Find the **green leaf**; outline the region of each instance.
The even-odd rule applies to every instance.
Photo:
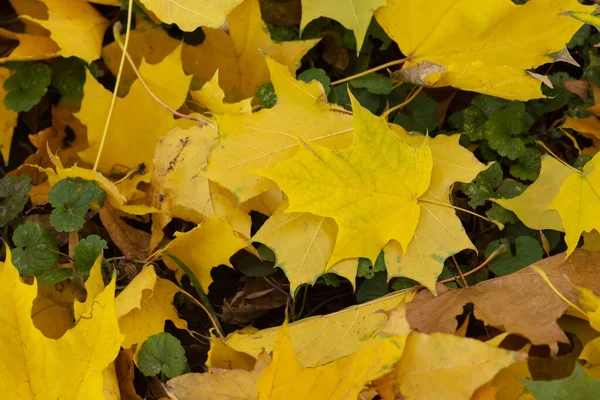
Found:
[[[38,103],[45,94],[52,78],[52,68],[45,63],[37,62],[22,63],[9,78],[4,83],[4,89],[8,92],[4,99],[5,106],[10,110],[17,112],[23,112],[31,110]]]
[[[401,114],[397,115],[394,120],[394,123],[402,126],[408,131],[415,131],[423,133],[428,132],[432,132],[437,129],[439,120],[439,106],[436,101],[426,96],[422,95],[416,97]]]
[[[453,114],[453,120],[462,119],[462,127],[458,126],[456,129],[463,130],[472,141],[480,140],[484,138],[485,131],[484,129],[484,125],[487,119],[485,113],[478,108],[473,106],[467,108],[460,113]]]
[[[86,62],[76,57],[70,57],[68,58],[58,58],[53,60],[52,65],[52,85],[59,93],[61,97],[70,98],[79,98],[83,97],[83,87],[86,77]]]
[[[371,279],[367,279],[362,282],[357,290],[356,295],[357,303],[361,304],[371,300],[379,298],[389,293],[388,285],[387,280],[387,271],[380,271],[376,273]]]
[[[484,204],[487,199],[498,197],[494,190],[501,182],[503,174],[500,164],[494,163],[484,171],[480,172],[477,176],[471,183],[461,184],[461,189],[470,199],[469,204],[473,209]]]
[[[520,379],[524,384],[527,390],[534,396],[536,400],[562,400],[566,399],[573,400],[583,400],[596,399],[600,398],[600,380],[594,378],[577,362],[575,362],[575,367],[572,373],[568,378],[548,381],[533,381],[525,379]]]
[[[312,80],[316,80],[321,83],[325,91],[326,95],[329,95],[330,91],[330,79],[325,70],[318,68],[312,68],[302,72],[298,75],[297,79],[307,82],[311,82]]]
[[[506,199],[510,199],[518,196],[522,194],[526,190],[528,186],[524,184],[517,181],[511,179],[507,179],[502,182],[498,187],[496,191],[498,195],[502,198]]]
[[[274,274],[276,270],[273,262],[267,260],[263,261],[251,254],[247,253],[242,255],[237,263],[237,267],[241,273],[247,276],[252,277],[263,277],[268,276]]]
[[[257,90],[256,95],[259,101],[259,105],[263,108],[272,108],[277,102],[277,96],[275,92],[273,84],[271,82],[267,82],[259,87]]]
[[[352,88],[351,91],[360,104],[374,114],[379,114],[379,110],[381,106],[382,100],[382,96],[377,95],[363,88]]]
[[[73,260],[76,268],[79,273],[87,276],[93,265],[103,249],[107,249],[107,242],[99,237],[98,235],[91,235],[81,240],[74,250]]]
[[[510,167],[510,174],[514,177],[519,179],[532,181],[536,180],[539,175],[541,164],[541,152],[535,148],[527,148],[518,158],[518,163]]]
[[[381,74],[372,73],[370,74],[350,81],[350,85],[354,88],[361,89],[365,89],[374,94],[383,95],[388,95],[392,90],[392,84],[390,78]]]
[[[544,254],[543,250],[539,243],[535,238],[528,236],[521,236],[514,241],[514,250],[507,239],[501,239],[491,242],[487,247],[485,251],[485,256],[488,257],[502,244],[506,246],[508,251],[499,255],[491,261],[489,265],[491,270],[498,276],[504,276],[517,271],[543,258]]]
[[[142,344],[138,358],[138,366],[141,372],[146,376],[155,376],[162,373],[169,379],[182,374],[186,371],[187,361],[184,349],[179,340],[172,335],[166,332],[161,333],[151,336]]]
[[[501,110],[494,113],[485,124],[485,137],[488,141],[489,146],[503,156],[515,161],[520,156],[526,151],[525,144],[521,138],[517,136],[525,131],[525,126],[519,115],[507,110]]]
[[[518,219],[514,213],[504,208],[496,203],[492,203],[490,210],[486,210],[486,216],[490,219],[497,221],[504,224],[513,223],[517,223]]]
[[[573,167],[582,170],[586,163],[590,161],[592,157],[588,154],[583,154],[583,153],[578,155],[577,159],[573,162]]]
[[[55,184],[49,192],[48,201],[54,208],[50,216],[50,224],[60,232],[66,232],[77,231],[82,228],[85,222],[85,214],[89,209],[93,201],[102,207],[106,198],[106,193],[101,189],[96,181],[89,181],[78,178],[67,178],[61,180]]]
[[[11,239],[16,247],[12,253],[12,262],[20,273],[24,276],[28,277],[41,275],[45,272],[51,270],[58,261],[59,258],[57,242],[51,235],[47,229],[37,222],[27,221],[16,229]]]
[[[381,251],[378,256],[374,265],[372,263],[369,259],[365,258],[360,258],[358,262],[357,273],[357,277],[364,277],[367,279],[372,279],[376,272],[386,271],[385,261],[384,257],[384,253],[385,252]]]
[[[419,285],[419,282],[413,280],[405,277],[397,277],[399,278],[395,278],[392,284],[392,290],[397,291],[406,289]]]
[[[276,256],[274,252],[267,246],[261,243],[257,249],[257,250],[260,256],[267,261],[275,262],[276,260]]]
[[[73,270],[68,268],[60,268],[52,271],[44,275],[38,279],[38,284],[49,285],[53,285],[73,277]]]
[[[340,279],[336,274],[330,273],[325,273],[318,278],[318,281],[322,279],[324,284],[327,286],[336,288],[340,286]]]
[[[482,95],[477,95],[473,100],[471,104],[476,107],[484,113],[486,117],[490,117],[496,112],[502,109],[507,107],[511,102],[507,100],[492,96]]]
[[[29,192],[32,186],[30,177],[26,175],[14,176],[6,176],[0,180],[0,227],[4,226],[12,220],[23,210],[29,199]]]

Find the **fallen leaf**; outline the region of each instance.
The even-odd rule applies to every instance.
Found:
[[[39,35],[34,35],[26,33],[19,33],[0,28],[0,37],[10,40],[18,41],[18,45],[7,55],[0,58],[0,63],[3,63],[7,61],[23,61],[40,60],[52,58],[58,55],[60,49],[56,43],[48,37]]]
[[[85,1],[77,0],[39,0],[47,6],[48,19],[44,19],[28,16],[20,16],[37,23],[50,31],[50,37],[60,48],[60,55],[64,57],[76,56],[90,63],[100,57],[103,38],[106,30],[110,24],[95,8]]]
[[[173,303],[173,298],[180,290],[175,284],[170,281],[157,277],[153,265],[148,265],[126,287],[117,297],[115,301],[116,309],[116,314],[121,332],[125,335],[122,346],[125,350],[136,344],[141,345],[148,337],[164,331],[164,324],[167,319],[172,321],[178,329],[187,329],[187,322],[179,318]]]
[[[232,10],[242,2],[242,0],[222,0],[218,2],[214,2],[209,0],[200,1],[192,0],[140,0],[143,5],[164,23],[171,24],[176,24],[182,31],[193,31],[198,27],[218,28],[225,24],[226,17]]]
[[[426,398],[431,399],[469,399],[478,387],[492,379],[501,369],[526,358],[526,354],[500,349],[470,338],[463,338],[452,335],[437,333],[428,335],[412,331],[408,336],[403,357],[394,368],[394,372],[382,378],[375,383],[377,389],[383,400],[390,400],[399,398],[412,399]]]
[[[355,136],[353,146],[343,150],[333,150],[304,142],[295,156],[267,169],[256,171],[268,178],[274,180],[288,197],[290,205],[286,212],[308,212],[325,217],[332,217],[338,226],[338,234],[332,256],[328,262],[328,267],[345,258],[364,257],[374,262],[383,247],[393,238],[406,250],[419,221],[420,209],[417,199],[427,191],[431,177],[432,161],[431,151],[426,142],[420,148],[414,148],[405,142],[398,139],[395,133],[388,128],[386,120],[373,115],[352,97],[354,115],[353,119]],[[389,186],[390,179],[397,181],[399,185]]]
[[[4,99],[7,93],[3,86],[7,78],[11,75],[11,70],[4,68],[0,68],[0,153],[6,165],[9,161],[10,150],[13,133],[13,131],[17,124],[18,113],[7,109],[4,103]]]
[[[387,0],[387,6],[377,9],[375,16],[380,25],[398,45],[407,58],[403,68],[407,68],[427,61],[446,67],[434,87],[450,86],[504,98],[523,101],[543,97],[539,81],[527,74],[526,70],[555,60],[549,55],[560,51],[583,24],[562,13],[569,11],[592,12],[592,8],[581,5],[576,0],[558,0],[554,1],[532,0],[523,5],[516,5],[508,0],[498,0],[488,1],[483,5],[475,0],[466,1],[444,0],[432,8],[426,3],[414,3],[407,0]]]
[[[558,400],[576,394],[577,397],[583,399],[596,397],[600,391],[600,381],[586,372],[580,364],[576,363],[573,372],[568,378],[556,380],[535,382],[537,381],[523,380],[525,386],[530,393],[534,395],[536,399]]]
[[[258,87],[269,81],[269,71],[265,62],[265,54],[286,67],[292,75],[300,65],[300,61],[307,51],[317,44],[319,39],[301,41],[281,42],[275,42],[271,39],[268,29],[261,16],[259,0],[246,0],[228,15],[228,24],[229,35],[221,30],[208,28],[204,29],[205,39],[201,45],[195,46],[184,46],[182,57],[185,71],[204,81],[209,81],[218,68],[220,79],[220,85],[226,93],[231,93],[232,98],[243,99],[254,96]]]
[[[122,99],[117,98],[111,121],[111,128],[108,133],[99,166],[100,170],[108,171],[117,166],[135,168],[140,164],[150,165],[155,146],[161,136],[177,125],[173,115],[156,102],[147,92],[140,82],[135,81],[132,86],[128,96]],[[178,109],[185,100],[191,79],[183,73],[181,65],[181,50],[179,46],[159,64],[151,65],[144,63],[140,66],[140,72],[146,82],[160,100],[173,109]],[[80,110],[76,115],[88,129],[89,148],[79,153],[80,157],[85,161],[93,163],[97,155],[112,97],[112,93],[105,88],[86,70],[86,82],[84,86],[84,95]],[[125,153],[118,149],[131,149]],[[145,140],[138,140],[141,136]]]
[[[100,219],[104,227],[108,232],[111,239],[127,259],[133,259],[142,260],[146,259],[149,254],[150,240],[150,234],[135,228],[128,224],[118,215],[117,211],[106,205],[99,211]]]
[[[122,400],[143,400],[137,393],[134,386],[134,382],[135,368],[133,364],[133,351],[130,349],[122,349],[115,361],[115,367],[117,376],[119,392]]]
[[[0,342],[5,356],[0,361],[3,373],[0,377],[0,382],[4,388],[6,396],[10,398],[34,398],[42,394],[46,398],[95,399],[104,399],[103,390],[104,381],[103,371],[117,356],[122,339],[115,316],[114,299],[115,279],[95,298],[84,318],[57,340],[47,338],[33,326],[31,318],[31,307],[37,292],[37,284],[29,285],[21,282],[17,271],[11,263],[10,250],[6,248],[7,255],[0,277],[0,308],[12,311],[3,313],[0,317],[4,328],[0,333]]]
[[[535,345],[548,344],[556,349],[557,342],[568,343],[568,338],[555,321],[566,311],[568,305],[556,295],[530,266],[512,274],[488,280],[466,288],[458,289],[448,289],[440,284],[437,297],[426,291],[422,291],[407,306],[407,318],[412,328],[424,333],[440,332],[445,333],[455,333],[457,326],[456,316],[462,314],[464,305],[472,302],[474,306],[474,317],[491,326],[526,337]],[[596,278],[597,253],[577,249],[568,260],[563,263],[564,254],[559,254],[536,263],[549,277],[554,286],[566,297],[576,301],[578,296],[572,287],[573,282],[600,294],[600,283]],[[525,302],[529,307],[522,307]]]
[[[388,318],[384,312],[397,308],[404,307],[404,302],[411,299],[411,293],[399,292],[359,305],[350,307],[329,315],[310,317],[288,324],[296,356],[302,367],[313,367],[326,364],[355,352],[361,342],[379,333],[386,325]],[[240,331],[229,334],[223,342],[234,350],[256,357],[263,351],[271,352],[281,327],[274,327],[255,332],[247,333]]]
[[[219,316],[221,321],[228,324],[238,325],[242,326],[249,323],[263,315],[268,311],[279,308],[286,305],[289,299],[288,295],[280,289],[263,279],[260,278],[247,281],[242,288],[231,300],[224,299],[223,302],[222,310]]]
[[[339,22],[347,29],[353,31],[356,39],[356,48],[357,54],[360,53],[370,23],[374,12],[380,7],[386,5],[386,0],[348,0],[341,2],[331,2],[315,0],[302,0],[302,19],[300,25],[301,32],[312,20],[322,17],[330,18]]]
[[[219,74],[217,70],[212,78],[202,86],[202,88],[198,90],[189,92],[196,102],[203,107],[216,114],[251,114],[252,110],[251,99],[246,99],[236,103],[224,103],[225,94],[219,85]]]
[[[164,253],[175,256],[187,266],[195,275],[205,292],[208,292],[208,287],[212,282],[211,269],[220,265],[226,265],[232,267],[229,260],[232,255],[246,246],[246,241],[236,234],[224,216],[216,216],[207,218],[198,226],[187,232],[176,232],[175,237],[164,250]],[[170,269],[178,272],[180,277],[183,273],[174,261],[169,256],[163,256],[163,260]]]
[[[73,326],[74,317],[73,312],[74,292],[70,281],[64,281],[53,285],[38,285],[38,290],[37,297],[34,299],[31,312],[31,318],[35,327],[43,333],[46,338],[58,339]]]
[[[308,83],[295,80],[286,67],[267,57],[267,63],[271,72],[271,79],[278,97],[276,105],[270,109],[265,109],[250,115],[225,115],[217,116],[219,131],[219,146],[214,149],[207,168],[206,177],[230,190],[242,203],[268,189],[276,187],[273,183],[249,171],[258,168],[263,168],[276,165],[283,160],[291,158],[298,150],[300,144],[298,137],[309,143],[316,143],[329,147],[341,148],[349,146],[352,140],[352,119],[346,111],[323,101],[325,94],[321,84],[315,81]]]

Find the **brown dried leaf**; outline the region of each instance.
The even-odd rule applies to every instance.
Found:
[[[485,281],[471,287],[460,289],[450,289],[440,284],[437,297],[428,291],[421,291],[413,301],[407,304],[407,319],[411,327],[423,333],[443,332],[454,333],[457,328],[457,321],[455,317],[463,312],[463,306],[468,303],[474,303],[474,316],[487,324],[529,338],[534,345],[550,344],[551,348],[557,349],[558,342],[568,343],[568,339],[556,322],[569,306],[553,292],[537,273],[528,267],[513,274]],[[564,254],[558,254],[535,264],[545,271],[551,281],[560,292],[572,301],[577,301],[578,295],[572,285],[577,284],[588,288],[596,293],[600,293],[600,277],[597,272],[600,267],[600,253],[577,249],[568,260],[564,262]]]
[[[229,324],[242,325],[248,324],[268,311],[277,308],[281,307],[287,304],[288,298],[287,294],[278,288],[261,278],[262,279],[253,279],[246,283],[241,291],[240,291],[229,301],[224,298],[222,313],[219,318],[224,322]]]
[[[121,251],[126,258],[131,259],[139,259],[143,260],[147,257],[150,244],[150,239],[151,235],[143,231],[137,229],[131,226],[121,219],[115,210],[106,204],[100,211],[100,218],[104,226],[108,232],[112,241]]]
[[[588,89],[590,85],[588,81],[580,80],[566,80],[564,83],[565,88],[572,93],[576,94],[578,96],[585,102],[589,97]]]
[[[142,398],[137,394],[133,383],[135,370],[133,363],[133,349],[122,349],[119,355],[115,361],[115,367],[118,380],[118,384],[121,397],[122,400],[142,400]]]

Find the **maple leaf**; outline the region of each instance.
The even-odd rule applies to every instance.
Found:
[[[255,196],[267,189],[275,187],[273,183],[249,171],[253,169],[274,166],[282,160],[290,158],[297,152],[300,145],[298,137],[309,143],[315,143],[334,148],[342,148],[351,145],[352,135],[352,119],[344,110],[323,102],[324,91],[320,83],[314,81],[309,83],[295,80],[286,67],[267,57],[266,61],[271,73],[271,79],[278,97],[277,103],[272,109],[264,109],[250,115],[217,115],[219,130],[219,144],[212,152],[205,176],[228,189],[242,202]]]
[[[225,20],[230,11],[240,4],[243,0],[223,0],[216,2],[209,0],[200,1],[194,0],[141,0],[141,2],[146,8],[154,13],[163,23],[172,24],[177,24],[179,28],[185,31],[194,31],[197,27],[220,28],[225,22]]]
[[[50,37],[60,48],[60,54],[64,57],[76,56],[90,63],[100,57],[102,42],[106,28],[111,24],[98,11],[87,2],[78,0],[40,0],[47,8],[48,17],[43,19],[25,15],[21,17],[37,23],[50,31]]]
[[[592,86],[593,95],[595,104],[592,106],[585,109],[595,114],[582,118],[574,118],[570,116],[565,117],[565,121],[561,127],[564,128],[570,128],[588,137],[593,141],[596,148],[600,142],[600,121],[598,118],[600,115],[600,87]]]
[[[47,398],[92,399],[103,399],[102,390],[104,382],[103,371],[117,356],[122,339],[115,316],[114,299],[115,279],[102,291],[91,299],[91,304],[84,317],[58,340],[48,339],[34,326],[31,317],[32,304],[37,294],[37,284],[29,285],[21,282],[17,271],[11,263],[10,249],[6,248],[7,256],[0,274],[0,305],[4,311],[0,316],[4,328],[0,333],[0,342],[3,352],[0,380],[5,389],[6,396],[13,398],[35,398],[41,396]]]
[[[123,99],[117,99],[105,144],[105,148],[99,163],[99,168],[108,171],[119,165],[134,168],[143,163],[149,165],[158,139],[176,125],[173,115],[154,100],[140,82],[134,82],[128,96]],[[142,63],[140,72],[157,97],[172,109],[177,109],[184,101],[192,78],[186,76],[181,68],[181,51],[178,47],[159,64],[153,65]],[[84,86],[84,96],[80,110],[76,115],[88,128],[89,148],[79,153],[83,160],[93,163],[97,155],[113,93],[107,90],[86,70],[86,82]],[[145,110],[142,112],[130,112],[133,110]],[[131,151],[122,152],[125,147]],[[139,140],[140,134],[145,140]]]
[[[163,332],[166,319],[171,320],[178,329],[187,329],[187,323],[178,316],[177,311],[172,303],[175,294],[179,292],[179,288],[170,281],[157,277],[153,266],[149,265],[144,268],[115,299],[116,317],[119,322],[119,328],[124,337],[122,347],[127,349],[136,344],[140,345],[145,342],[148,337]]]
[[[11,76],[11,71],[5,68],[0,68],[0,153],[7,165],[9,161],[10,150],[13,133],[13,131],[17,124],[18,113],[7,109],[4,102],[7,92],[3,87],[5,82]]]
[[[64,281],[59,285],[50,285],[38,284],[37,291],[37,295],[32,304],[31,318],[35,327],[47,338],[58,339],[73,326],[74,317],[73,312],[74,293],[73,287],[69,281]]]
[[[364,304],[352,306],[333,314],[300,320],[289,324],[289,331],[296,350],[296,356],[302,367],[312,367],[323,365],[352,353],[357,350],[361,342],[379,333],[385,328],[388,318],[384,312],[397,308],[403,308],[405,302],[412,298],[412,294],[404,292],[399,292],[380,298]],[[230,349],[257,357],[263,351],[271,352],[281,328],[279,326],[254,332],[240,331],[229,334],[223,342]],[[216,347],[215,342],[211,342],[211,359],[226,359],[231,358],[231,352],[224,353],[224,349]]]
[[[220,71],[220,85],[226,93],[232,93],[233,97],[240,99],[253,97],[257,89],[269,80],[269,71],[265,62],[265,54],[287,67],[291,73],[295,73],[296,69],[300,66],[300,61],[307,51],[316,45],[320,39],[300,41],[283,42],[279,43],[272,40],[267,27],[262,19],[259,0],[246,0],[228,15],[228,23],[229,35],[221,30],[208,28],[203,29],[206,38],[200,46],[184,46],[182,57],[185,71],[204,81],[209,81],[217,69]]]
[[[16,61],[39,60],[55,57],[59,53],[60,49],[56,43],[51,39],[49,37],[24,33],[12,32],[6,29],[0,28],[0,37],[10,40],[18,42],[18,45],[10,51],[10,53],[0,58],[0,63],[3,63],[7,61]]]
[[[341,23],[345,28],[353,31],[356,39],[356,46],[357,54],[360,53],[366,34],[374,12],[381,6],[386,5],[386,0],[347,0],[344,2],[331,2],[315,0],[302,0],[302,19],[300,25],[301,32],[311,21],[320,17],[325,17],[333,19]]]
[[[202,86],[201,90],[191,91],[191,94],[193,98],[198,104],[216,114],[251,114],[252,110],[251,99],[246,99],[236,103],[224,103],[225,94],[219,85],[219,74],[217,70],[212,78]]]
[[[175,237],[164,250],[167,254],[173,255],[185,264],[195,275],[206,293],[212,281],[210,272],[212,268],[221,265],[226,265],[232,267],[229,261],[230,257],[239,250],[246,246],[246,241],[235,233],[225,216],[216,216],[207,218],[198,226],[187,232],[176,232]],[[181,275],[182,271],[170,257],[163,257],[163,260],[168,267]]]
[[[484,5],[476,1],[444,0],[433,9],[425,2],[416,3],[408,0],[388,0],[387,5],[377,10],[375,16],[380,25],[398,45],[407,58],[404,68],[414,67],[424,62],[439,64],[445,68],[435,83],[435,87],[450,85],[465,90],[474,91],[504,98],[524,101],[542,97],[540,81],[527,74],[526,70],[555,60],[551,54],[560,52],[583,23],[563,14],[566,10],[591,13],[593,9],[574,0],[558,0],[554,1],[532,0],[523,5],[516,5],[510,0],[488,0]]]
[[[420,148],[414,148],[398,138],[383,119],[373,115],[352,98],[354,114],[353,118],[355,135],[353,146],[343,150],[332,150],[305,142],[296,155],[291,159],[282,161],[275,166],[261,171],[262,175],[274,180],[288,197],[290,205],[286,212],[307,212],[334,219],[338,226],[338,234],[333,253],[328,263],[329,267],[344,258],[364,257],[374,261],[382,248],[393,238],[406,250],[419,221],[420,209],[417,199],[424,194],[429,186],[432,166],[431,151],[426,142]],[[398,182],[390,186],[389,181]]]

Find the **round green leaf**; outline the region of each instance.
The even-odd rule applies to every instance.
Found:
[[[24,276],[28,277],[41,275],[45,272],[51,270],[59,259],[58,248],[56,241],[51,235],[47,229],[37,222],[28,221],[17,228],[12,237],[13,243],[17,246],[12,253],[12,262],[20,273]]]
[[[161,333],[151,336],[144,342],[140,350],[138,360],[138,366],[141,372],[146,376],[155,376],[162,373],[169,379],[184,373],[187,365],[187,361],[184,350],[179,340],[172,335],[166,332]]]

